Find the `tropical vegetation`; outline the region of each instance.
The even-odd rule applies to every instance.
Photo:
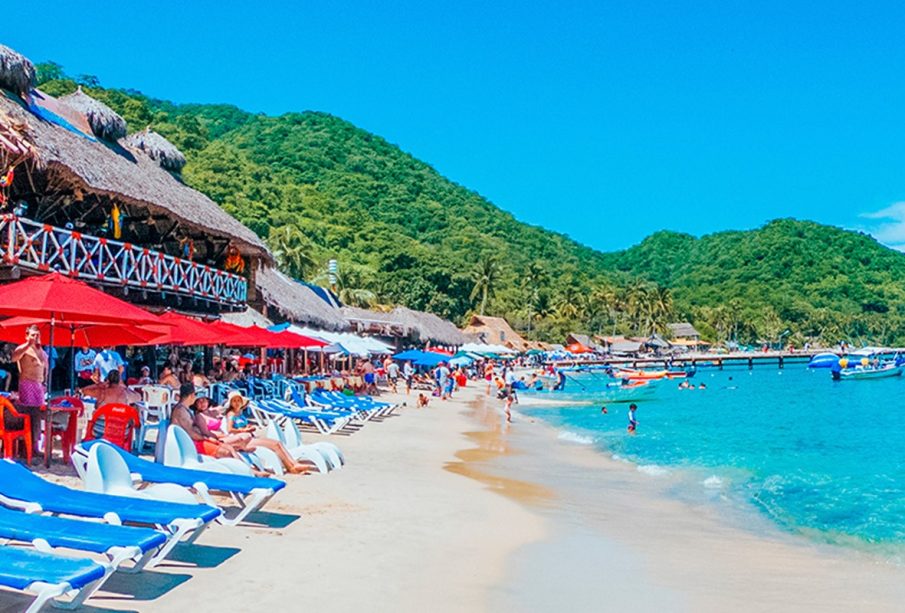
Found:
[[[503,316],[530,337],[560,342],[570,330],[598,334],[667,334],[666,322],[690,320],[712,341],[803,343],[810,340],[905,344],[905,256],[883,246],[867,235],[809,222],[783,219],[749,231],[716,233],[699,238],[673,232],[658,232],[630,249],[613,253],[599,253],[560,234],[522,223],[475,192],[453,182],[398,147],[339,118],[320,112],[289,113],[278,117],[249,113],[230,105],[174,104],[133,91],[102,88],[94,76],[69,77],[59,65],[47,63],[37,66],[42,89],[55,96],[73,91],[78,85],[122,114],[132,132],[150,126],[176,144],[189,159],[181,178],[213,199],[267,241],[282,269],[292,276],[328,285],[327,261],[337,259],[340,272],[333,281],[342,301],[352,305],[379,308],[395,304],[431,311],[462,324],[472,312]]]

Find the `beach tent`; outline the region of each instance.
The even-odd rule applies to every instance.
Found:
[[[415,364],[420,366],[433,367],[450,360],[450,356],[431,352],[422,352],[422,356],[414,360]]]
[[[424,355],[424,352],[419,350],[409,350],[396,354],[392,356],[394,360],[411,361],[416,360],[420,358]]]

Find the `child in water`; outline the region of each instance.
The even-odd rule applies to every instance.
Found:
[[[638,423],[636,419],[635,415],[637,408],[636,404],[632,403],[629,407],[628,414],[628,433],[635,435],[637,426]]]

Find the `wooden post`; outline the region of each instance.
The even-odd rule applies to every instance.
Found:
[[[718,361],[718,367],[721,372],[723,369],[723,361],[721,357]]]
[[[748,356],[748,364],[749,370],[753,369],[753,357]]]
[[[784,356],[781,354],[780,353],[779,360],[779,367],[781,370],[784,366]]]

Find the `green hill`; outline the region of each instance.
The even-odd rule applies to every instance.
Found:
[[[461,321],[480,306],[487,286],[487,314],[501,315],[532,336],[560,342],[567,331],[646,333],[662,329],[668,320],[690,319],[714,340],[734,336],[742,340],[821,337],[827,340],[866,338],[878,343],[905,342],[905,257],[863,235],[809,222],[777,220],[755,231],[718,233],[699,238],[667,231],[654,234],[626,251],[604,254],[574,242],[566,236],[522,223],[478,194],[451,181],[396,146],[337,117],[317,112],[292,113],[277,117],[250,114],[230,105],[179,105],[149,98],[137,92],[86,87],[86,91],[121,112],[133,131],[150,125],[181,148],[189,160],[182,177],[269,241],[283,267],[291,275],[321,281],[327,259],[339,259],[344,301],[359,305],[399,303]],[[74,90],[75,82],[64,77],[44,82],[42,88],[55,96]]]

